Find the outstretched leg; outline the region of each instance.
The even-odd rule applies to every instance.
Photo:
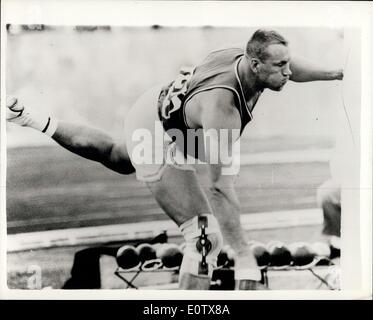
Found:
[[[76,154],[88,159],[99,162],[114,171],[123,174],[130,174],[136,171],[135,170],[131,163],[126,146],[125,141],[118,142],[113,140],[113,138],[101,130],[93,128],[87,126],[83,126],[65,122],[59,122],[56,130],[52,137],[56,142],[66,149]]]
[[[99,162],[112,170],[122,174],[129,174],[134,172],[135,170],[130,161],[127,150],[126,145],[124,141],[119,143],[113,140],[111,136],[98,129],[82,125],[59,121],[45,114],[36,112],[27,108],[15,97],[7,97],[7,120],[18,125],[32,128],[48,135],[63,147],[68,150],[76,154],[88,159]]]

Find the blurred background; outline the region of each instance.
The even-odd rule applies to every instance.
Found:
[[[116,135],[121,134],[122,124],[128,110],[139,95],[152,85],[166,82],[173,79],[182,65],[196,65],[212,50],[233,45],[243,47],[255,29],[251,28],[233,28],[197,27],[173,28],[157,26],[139,28],[117,27],[56,27],[38,25],[30,26],[8,25],[6,86],[7,92],[17,95],[28,105],[35,108],[41,108],[61,119],[92,124]],[[281,93],[266,91],[259,101],[254,112],[255,121],[250,124],[244,133],[250,136],[272,136],[279,135],[318,136],[328,140],[333,140],[338,126],[335,120],[335,113],[341,104],[339,82],[318,82],[303,84],[295,84],[290,82]],[[343,51],[343,31],[324,28],[277,28],[290,42],[291,52],[329,68],[343,65],[346,58]],[[31,131],[26,138],[18,128],[9,127],[8,147],[31,143],[36,144],[51,142]]]

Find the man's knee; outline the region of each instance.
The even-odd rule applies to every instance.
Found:
[[[317,195],[318,205],[322,208],[323,214],[323,223],[324,227],[323,230],[323,234],[330,235],[340,236],[341,220],[341,191],[340,187],[337,183],[332,180],[327,180],[318,190]]]
[[[130,174],[134,173],[136,171],[130,159],[125,143],[120,143],[122,144],[113,144],[113,145],[110,151],[107,156],[102,160],[102,164],[114,171],[118,172],[118,173],[127,175]]]
[[[220,253],[223,243],[223,239],[218,222],[212,214],[205,214],[203,215],[197,216],[187,221],[180,226],[180,229],[186,241],[186,246],[183,260],[180,271],[180,276],[186,273],[201,277],[211,278],[214,267],[216,267],[218,254]]]
[[[338,184],[330,180],[320,186],[317,191],[317,201],[319,206],[322,207],[329,204],[336,205],[340,206],[341,200],[341,192],[340,188]]]

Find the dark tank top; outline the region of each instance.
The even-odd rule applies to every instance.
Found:
[[[230,91],[234,94],[235,106],[239,111],[241,119],[241,134],[245,127],[252,119],[252,109],[254,108],[256,101],[252,104],[251,110],[246,101],[241,81],[238,74],[238,62],[242,59],[244,52],[242,48],[231,48],[211,52],[201,64],[194,68],[181,68],[180,72],[177,78],[169,84],[162,88],[158,102],[158,114],[166,132],[176,128],[186,135],[189,128],[185,116],[185,106],[190,99],[195,95],[201,92],[215,89],[216,88],[222,88]]]

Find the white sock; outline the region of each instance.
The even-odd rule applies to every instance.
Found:
[[[48,121],[46,125],[42,131],[44,133],[51,137],[52,137],[56,130],[57,130],[58,124],[58,120],[50,117],[48,117]]]
[[[329,240],[330,243],[334,248],[339,249],[341,248],[341,238],[336,236],[331,236]]]
[[[9,108],[7,108],[7,120],[22,126],[30,127],[47,134],[47,135],[52,136],[55,132],[58,125],[58,121],[41,112],[37,112],[33,110],[31,111],[27,109],[20,103],[15,99],[15,100]]]

